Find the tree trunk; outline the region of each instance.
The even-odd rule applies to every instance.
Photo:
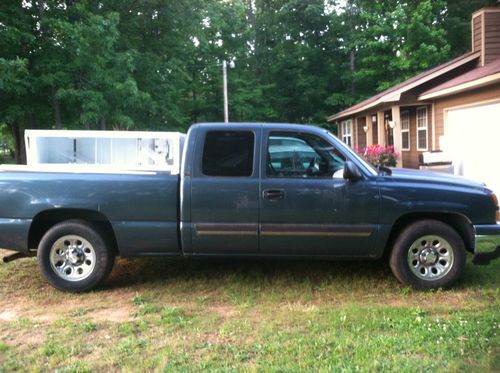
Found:
[[[192,119],[193,123],[197,123],[198,121],[198,112],[197,101],[196,82],[196,70],[197,69],[193,68],[192,75],[192,105],[193,103]]]
[[[102,130],[106,130],[107,128],[106,118],[104,117],[103,116],[100,120],[100,129]]]
[[[60,129],[62,128],[61,115],[61,110],[60,101],[56,96],[56,91],[54,87],[52,87],[52,99],[53,103],[54,119],[54,124],[56,129]]]
[[[10,126],[14,142],[15,150],[14,148],[15,154],[15,160],[17,164],[26,164],[26,154],[24,138],[24,126],[21,122],[17,122]]]
[[[350,60],[351,80],[351,97],[355,97],[356,90],[355,83],[354,75],[355,71],[355,51],[353,48],[350,53]]]

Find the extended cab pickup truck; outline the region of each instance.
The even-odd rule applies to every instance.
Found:
[[[53,286],[62,290],[79,292],[88,290],[99,284],[111,271],[115,256],[205,256],[338,258],[351,259],[377,259],[387,255],[394,275],[404,284],[422,289],[450,287],[465,270],[466,251],[474,254],[474,263],[486,263],[499,256],[500,232],[498,199],[482,184],[451,176],[399,169],[374,168],[328,131],[316,127],[285,124],[232,124],[199,124],[191,126],[186,139],[180,173],[130,171],[116,172],[82,171],[75,168],[51,170],[15,169],[4,168],[0,173],[0,247],[17,251],[3,261],[36,254],[41,272]]]

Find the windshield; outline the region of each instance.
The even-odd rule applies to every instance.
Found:
[[[329,134],[328,135],[337,140],[337,145],[362,164],[366,170],[374,176],[378,175],[378,172],[376,168],[365,160],[348,146],[329,131],[325,131]]]

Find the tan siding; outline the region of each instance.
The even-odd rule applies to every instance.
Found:
[[[357,145],[360,150],[362,150],[365,146],[366,148],[366,133],[365,133],[363,128],[366,124],[366,117],[358,117],[357,120]]]
[[[485,52],[484,54],[485,64],[492,62],[496,59],[500,58],[500,12],[498,11],[494,12],[490,11],[491,12],[485,12],[484,17],[484,44]]]
[[[437,148],[440,148],[439,137],[444,135],[444,115],[445,109],[453,107],[471,105],[485,101],[488,101],[496,99],[500,99],[500,83],[492,86],[476,90],[472,92],[467,92],[441,99],[435,101],[435,120],[436,136]]]
[[[477,51],[481,50],[482,40],[481,41],[482,35],[482,13],[474,18],[473,19],[472,23],[473,33],[473,52],[477,52]]]

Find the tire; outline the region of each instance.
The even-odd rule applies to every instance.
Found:
[[[390,267],[396,278],[405,285],[424,290],[430,289],[449,288],[459,279],[463,272],[465,267],[466,254],[464,242],[458,233],[450,226],[440,221],[432,220],[422,220],[407,226],[400,234],[396,240],[390,256]]]
[[[38,246],[37,257],[41,272],[51,285],[60,290],[71,292],[85,292],[95,287],[107,277],[113,267],[115,255],[107,241],[105,235],[101,233],[98,227],[88,222],[77,220],[70,220],[57,224],[49,229],[42,238]]]

